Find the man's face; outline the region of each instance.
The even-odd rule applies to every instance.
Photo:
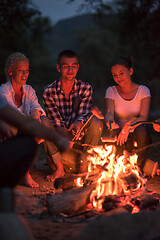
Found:
[[[74,81],[77,75],[77,73],[79,69],[78,59],[75,57],[67,58],[69,57],[62,57],[60,60],[59,64],[57,64],[57,69],[59,73],[60,71],[61,75],[61,79],[64,80],[70,81]]]

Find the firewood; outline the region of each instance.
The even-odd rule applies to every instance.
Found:
[[[148,194],[146,195],[140,199],[141,204],[140,205],[140,209],[152,209],[156,208],[159,203],[159,199],[156,198],[151,195]]]
[[[123,206],[119,206],[115,208],[111,209],[113,210],[106,211],[102,213],[101,212],[101,216],[108,216],[116,214],[129,213],[133,212],[132,211],[132,209],[131,205],[127,205]]]
[[[77,175],[71,175],[58,178],[55,180],[54,185],[55,189],[62,189],[64,190],[76,187],[77,186],[76,181],[79,177],[78,173]],[[84,176],[80,178],[84,179],[86,177]]]
[[[63,193],[56,194],[52,196],[49,196],[46,200],[46,204],[48,211],[51,215],[57,215],[61,213],[67,214],[68,215],[73,214],[84,208],[84,206],[90,202],[89,199],[89,197],[92,191],[95,187],[95,184],[93,184],[84,187],[70,190],[62,192]]]
[[[103,203],[103,210],[105,211],[109,211],[113,209],[118,207],[119,199],[118,199],[116,195],[116,197],[114,196],[108,195],[107,197],[106,195]]]
[[[100,176],[100,172],[99,170],[95,170],[90,173],[88,172],[78,174],[74,174],[66,175],[62,177],[56,179],[54,183],[54,184],[55,189],[60,189],[64,190],[69,189],[76,187],[77,187],[77,179],[80,178],[81,178],[84,185],[95,184]]]

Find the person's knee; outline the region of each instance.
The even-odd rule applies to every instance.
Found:
[[[102,120],[98,119],[97,117],[93,117],[91,120],[90,128],[92,132],[93,130],[93,133],[96,132],[102,133],[103,128],[103,124]]]
[[[142,143],[143,142],[147,144],[149,144],[151,141],[151,137],[146,127],[142,126],[140,126],[136,128],[135,131],[137,137],[137,141],[138,140]]]

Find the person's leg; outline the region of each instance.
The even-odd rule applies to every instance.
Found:
[[[103,124],[102,120],[101,120],[94,116],[91,119],[88,123],[84,129],[83,135],[84,135],[81,141],[81,143],[86,144],[92,146],[97,146],[100,140],[103,128]],[[88,165],[87,158],[84,158],[82,154],[79,159],[79,172],[83,173],[88,171]],[[81,150],[86,154],[87,151],[89,147],[87,146],[85,146],[80,149]]]
[[[130,144],[130,151],[131,151],[135,148],[134,145],[135,143],[133,142],[137,142],[137,149],[140,149],[151,143],[151,138],[147,128],[144,126],[142,125],[140,126],[136,128],[135,128],[134,132],[129,135],[131,135],[130,139],[131,137]],[[143,169],[146,159],[147,149],[145,149],[137,153],[138,157],[137,166],[138,164],[138,166],[141,170],[143,173]]]
[[[0,175],[0,187],[4,186],[13,187],[15,186],[26,173],[29,168],[33,163],[38,155],[38,146],[36,142],[30,137],[24,136],[18,136],[8,139],[0,145]]]
[[[101,120],[94,116],[88,123],[84,129],[84,132],[83,143],[86,144],[95,146],[98,145],[98,144],[100,140],[103,128],[103,124],[102,120]],[[83,152],[86,152],[88,148],[89,147],[83,147]]]
[[[44,141],[43,145],[47,155],[47,162],[50,167],[54,172],[47,176],[46,179],[48,181],[54,181],[56,178],[64,176],[65,172],[63,166],[63,159],[61,154],[58,150],[58,149],[54,143],[48,141]],[[68,132],[66,128],[62,127],[56,127],[55,130],[57,132],[61,135],[67,138],[69,138]]]

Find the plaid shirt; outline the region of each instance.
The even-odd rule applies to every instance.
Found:
[[[64,93],[62,89],[61,88],[61,81],[57,80],[51,84],[47,86],[44,90],[43,96],[43,100],[47,116],[52,122],[54,126],[60,127],[64,127],[69,128],[71,124],[75,122],[77,120],[82,120],[86,121],[87,117],[87,116],[90,112],[92,103],[92,97],[93,91],[91,86],[87,83],[85,83],[80,80],[75,79],[75,84],[74,82],[73,88],[69,96],[69,99],[66,98]]]

